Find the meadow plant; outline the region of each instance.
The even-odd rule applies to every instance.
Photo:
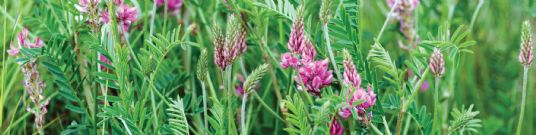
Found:
[[[339,135],[350,134],[406,135],[511,134],[534,134],[534,101],[530,100],[534,86],[530,71],[534,56],[532,29],[534,2],[426,0],[390,0],[380,1],[350,0],[100,0],[0,0],[0,40],[2,44],[0,72],[0,134],[9,134],[176,134],[180,135],[191,134],[215,135],[280,134],[300,135],[321,134]],[[520,21],[525,18],[520,35],[511,34],[519,29],[509,27]],[[521,71],[518,62],[523,68],[521,100],[517,100]],[[521,36],[520,48],[508,45],[518,41]]]

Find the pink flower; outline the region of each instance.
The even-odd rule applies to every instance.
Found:
[[[526,67],[529,67],[533,61],[534,54],[533,53],[533,38],[531,32],[532,30],[529,22],[527,21],[525,21],[522,27],[522,31],[521,36],[522,34],[521,42],[520,55],[519,53],[518,59],[521,64]]]
[[[79,3],[77,4],[75,4],[75,8],[79,11],[83,13],[85,13],[89,11],[91,7],[96,9],[98,7],[96,7],[100,2],[100,0],[79,0]]]
[[[117,23],[121,25],[124,31],[129,31],[129,28],[131,24],[137,20],[138,12],[136,8],[134,7],[129,7],[128,5],[124,4],[122,4],[116,9],[115,16],[116,14]],[[109,15],[110,12],[107,10],[105,10],[100,13],[100,20],[105,23],[109,23],[111,19]],[[122,3],[122,1],[117,1],[120,2]],[[113,1],[116,2],[115,0]]]
[[[242,97],[243,96],[245,92],[243,88],[244,78],[242,75],[237,75],[237,80],[240,82],[236,85],[235,90],[235,95],[239,97]]]
[[[434,48],[434,51],[431,56],[429,62],[430,60],[429,66],[431,73],[436,77],[441,77],[445,72],[445,64],[442,53],[441,53],[440,49],[436,48]]]
[[[298,68],[299,64],[299,60],[295,57],[293,57],[291,53],[286,53],[281,56],[281,59],[282,57],[281,63],[280,65],[284,68],[289,68],[287,67],[292,66],[294,68]]]
[[[314,57],[315,58],[317,53],[315,49],[313,44],[306,39],[303,44],[302,47],[302,51],[301,49],[302,53],[301,52],[302,56],[302,60],[305,64],[305,62],[310,62],[314,61]]]
[[[121,5],[125,2],[122,0],[113,0],[114,4],[117,5]]]
[[[422,92],[426,92],[430,87],[430,83],[428,81],[424,81],[421,85],[420,90]]]
[[[30,45],[30,48],[41,48],[43,44],[43,42],[40,37],[37,37],[36,42],[35,43]]]
[[[339,123],[336,118],[334,118],[330,126],[330,135],[342,135],[344,132],[344,127],[340,124]]]
[[[362,121],[363,120],[367,117],[366,114],[365,110],[371,107],[375,104],[376,100],[376,95],[370,86],[368,86],[366,92],[363,88],[359,87],[354,91],[352,95],[348,101],[349,107],[344,107],[339,111],[339,115],[343,118],[347,118],[352,114],[351,109],[353,109],[358,113],[358,117],[359,115]],[[354,105],[353,103],[360,100],[364,100],[364,102],[358,105]]]
[[[112,63],[107,57],[102,54],[100,54],[99,57],[99,61],[100,61],[107,64],[111,65]],[[106,66],[102,65],[99,67],[102,69],[106,69]]]
[[[398,6],[399,8],[401,7],[405,7],[411,10],[415,9],[420,3],[420,1],[418,0],[399,0]],[[390,8],[392,8],[394,5],[396,1],[397,0],[387,0],[387,3]]]
[[[103,11],[101,11],[100,16],[100,21],[104,23],[109,23],[110,22],[110,18],[108,10],[107,9]]]
[[[128,5],[124,4],[122,5],[121,5],[116,14],[117,16],[118,23],[122,25],[125,31],[129,31],[128,30],[132,22],[136,21],[138,13],[136,8],[134,7],[129,7]]]
[[[361,79],[351,58],[351,57],[349,58],[345,58],[343,62],[344,68],[343,76],[344,78],[344,82],[350,86],[350,85],[354,87],[355,88],[360,87],[361,81]]]
[[[10,48],[11,49],[7,50],[7,52],[10,56],[14,56],[18,54],[20,51],[20,47],[14,46],[13,47],[13,43],[10,43]]]
[[[164,6],[167,2],[167,9],[170,11],[177,11],[182,7],[183,1],[184,0],[156,0],[157,7],[158,6]]]
[[[295,79],[298,85],[298,89],[301,90],[303,89],[300,84],[304,83],[303,84],[308,92],[316,96],[320,96],[320,91],[324,86],[328,86],[331,84],[332,78],[332,71],[328,69],[328,62],[329,62],[326,58],[325,60],[317,61],[306,63],[301,67],[298,69],[299,75]]]
[[[19,46],[26,47],[30,48],[30,42],[28,38],[29,32],[26,28],[23,28],[21,32],[17,35],[17,39],[18,39]]]
[[[246,38],[246,34],[247,34],[244,28],[240,28],[240,31],[238,32],[237,33],[236,46],[238,46],[239,50],[239,54],[244,54],[247,49]]]
[[[304,30],[304,26],[303,19],[299,17],[297,17],[297,18],[293,23],[293,25],[289,39],[289,41],[287,45],[289,49],[292,53],[299,54],[301,54],[304,44],[305,40]]]

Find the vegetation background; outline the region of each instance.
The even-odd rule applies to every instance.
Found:
[[[240,85],[239,75],[245,77],[263,64],[267,63],[266,73],[247,102],[247,133],[252,134],[289,134],[284,129],[288,123],[279,119],[285,116],[280,110],[281,102],[291,100],[297,91],[292,83],[291,70],[279,68],[280,54],[288,52],[287,45],[292,25],[293,17],[300,4],[304,7],[305,30],[315,45],[321,59],[328,57],[319,14],[322,1],[312,0],[286,0],[273,0],[275,4],[286,3],[291,7],[280,7],[270,4],[269,0],[229,0],[229,4],[221,0],[185,0],[176,14],[154,4],[153,0],[124,0],[138,10],[137,21],[132,23],[126,40],[116,40],[126,35],[119,35],[116,30],[113,34],[93,32],[87,23],[78,19],[88,17],[75,9],[78,0],[0,0],[0,36],[3,52],[9,49],[10,42],[16,43],[17,34],[23,27],[29,29],[32,39],[39,35],[46,43],[40,52],[35,52],[41,77],[46,84],[43,95],[50,99],[44,126],[44,134],[128,134],[176,134],[174,128],[180,129],[180,133],[201,134],[217,134],[219,120],[228,120],[214,115],[219,111],[228,111],[223,71],[213,63],[214,50],[212,29],[216,26],[225,28],[226,20],[231,13],[241,13],[246,24],[248,50],[234,63],[232,84]],[[536,25],[536,0],[421,0],[414,13],[416,33],[421,37],[420,50],[409,52],[400,48],[397,43],[405,38],[399,31],[399,24],[394,20],[387,21],[386,27],[381,31],[390,9],[385,0],[332,0],[329,28],[336,61],[342,68],[342,49],[347,48],[352,54],[365,83],[378,83],[373,86],[379,98],[374,109],[374,118],[372,122],[382,133],[395,132],[400,100],[391,84],[382,78],[386,76],[383,71],[364,66],[367,54],[377,38],[399,69],[405,71],[411,68],[404,64],[413,59],[420,59],[423,63],[416,64],[418,69],[424,69],[433,46],[449,41],[440,38],[449,36],[459,28],[468,31],[459,42],[451,42],[460,53],[455,55],[449,51],[444,53],[445,57],[456,55],[457,59],[447,58],[447,71],[440,89],[442,101],[447,101],[448,109],[466,107],[474,103],[474,110],[481,112],[475,117],[481,120],[481,127],[476,127],[477,134],[515,134],[520,110],[523,68],[518,59],[521,35],[521,27],[524,19]],[[33,115],[25,109],[29,102],[28,94],[24,89],[21,65],[17,63],[23,60],[1,53],[0,134],[37,134]],[[415,111],[409,111],[415,119],[408,123],[407,134],[431,134],[423,131],[425,125],[421,120],[430,120],[434,105],[433,76],[426,76],[425,81],[430,83],[430,90],[420,92],[411,108],[418,110],[422,107],[428,108],[424,115]],[[527,101],[522,134],[536,134],[536,93],[536,65],[529,69]],[[199,81],[196,75],[201,52],[205,47],[208,51],[208,81]],[[97,52],[106,54],[113,61],[108,72],[100,70],[97,66]],[[367,127],[353,125],[356,133],[378,134]],[[233,112],[239,112],[241,99],[233,95],[232,104]],[[184,120],[188,121],[186,131],[175,125],[170,119]],[[210,109],[210,128],[203,128],[205,109]],[[330,93],[339,93],[340,88],[334,83],[332,87],[324,89]],[[323,99],[316,99],[314,105],[309,108],[322,107]],[[457,48],[464,42],[475,42],[471,47]],[[309,122],[313,123],[321,113],[312,113]],[[329,128],[327,124],[315,123],[324,131]],[[203,98],[209,101],[209,108],[203,109]],[[111,7],[106,0],[99,5],[104,8]],[[117,29],[117,23],[101,30]],[[203,96],[204,87],[213,92]],[[450,32],[438,31],[442,28],[448,28]],[[167,111],[174,108],[179,112]],[[383,36],[375,36],[382,31]],[[351,19],[344,21],[343,16]],[[448,114],[448,120],[454,118]]]

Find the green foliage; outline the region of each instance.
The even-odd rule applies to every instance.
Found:
[[[268,64],[263,64],[256,69],[248,76],[243,85],[244,91],[245,93],[249,93],[250,92],[256,87],[258,83],[262,78],[265,74],[267,70],[268,66]]]
[[[166,109],[167,113],[167,114],[170,118],[168,121],[169,126],[172,131],[173,134],[177,134],[184,135],[189,134],[189,126],[188,121],[186,117],[183,103],[182,99],[179,97],[178,96],[176,100],[170,99],[172,101],[170,105],[170,108]]]
[[[455,108],[451,113],[453,120],[450,121],[449,129],[448,130],[449,134],[456,133],[460,132],[458,133],[462,134],[465,132],[469,132],[478,133],[478,130],[475,128],[480,128],[481,126],[481,120],[477,118],[474,118],[481,112],[477,111],[473,111],[473,105],[470,105],[468,109],[465,109],[463,105],[461,110],[459,110]]]
[[[287,100],[283,101],[286,108],[288,108],[289,113],[288,111],[283,114],[287,117],[285,119],[290,125],[291,126],[284,129],[287,132],[292,135],[303,134],[312,134],[310,122],[309,118],[307,111],[306,105],[303,101],[303,99],[297,94],[292,95],[294,96],[287,96]]]
[[[389,54],[379,43],[375,43],[372,47],[368,54],[367,58],[370,62],[374,64],[374,68],[375,67],[386,73],[388,75],[383,77],[385,79],[390,83],[396,86],[396,88],[400,88],[401,84],[400,85],[401,77],[402,77],[395,64],[394,61],[391,60],[391,56]]]

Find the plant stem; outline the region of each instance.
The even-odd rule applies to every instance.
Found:
[[[326,39],[326,44],[328,51],[329,57],[332,65],[335,70],[335,72],[337,76],[340,86],[343,87],[342,81],[341,77],[342,77],[340,74],[339,69],[336,64],[333,53],[330,42],[327,24],[323,24],[322,28],[324,33],[325,41]]]
[[[208,128],[208,115],[207,111],[208,113],[207,100],[207,96],[206,92],[205,83],[203,80],[201,83],[202,92],[203,96],[203,105],[204,121],[204,127],[206,131]]]
[[[233,114],[232,103],[232,88],[231,84],[232,80],[231,74],[232,70],[232,64],[231,64],[226,68],[225,73],[225,78],[227,79],[223,79],[226,81],[227,95],[227,104],[228,118],[227,120],[228,124],[227,123],[229,133],[232,133],[232,118]]]
[[[391,18],[392,14],[393,13],[395,8],[399,5],[399,1],[401,0],[395,0],[395,2],[393,6],[391,7],[390,11],[387,15],[387,16],[386,20],[385,20],[383,25],[379,33],[378,34],[377,38],[376,36],[376,41],[379,41],[387,25],[387,24]]]
[[[245,116],[246,100],[248,95],[246,94],[248,93],[244,93],[244,95],[242,97],[241,115],[241,131],[242,135],[247,135],[246,125],[245,121],[246,117]]]
[[[435,128],[439,125],[437,125],[438,117],[439,99],[437,98],[439,98],[438,94],[439,84],[440,78],[438,77],[435,78],[434,92],[435,96],[434,97],[434,108],[433,119],[432,134],[434,134],[437,128]]]
[[[528,77],[528,66],[524,66],[524,70],[523,85],[522,97],[521,106],[520,116],[519,116],[517,129],[516,130],[516,135],[520,135],[521,133],[522,123],[524,115],[525,108],[526,96],[526,89]]]

